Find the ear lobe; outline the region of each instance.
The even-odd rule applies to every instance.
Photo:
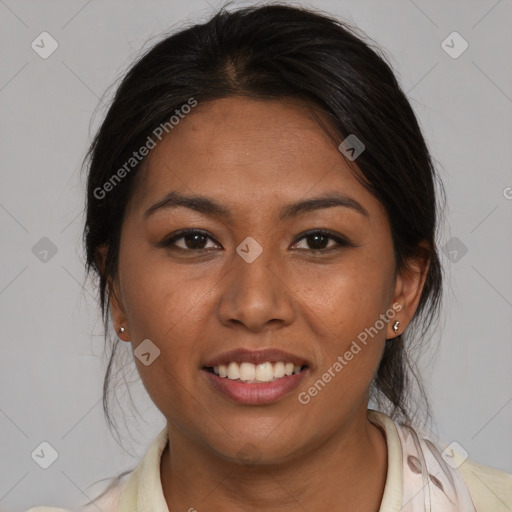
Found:
[[[107,285],[110,301],[110,309],[114,328],[119,338],[124,341],[130,341],[130,337],[124,308],[118,294],[117,283],[110,278],[108,278]],[[119,330],[121,326],[125,327],[123,333]]]
[[[429,252],[429,246],[424,240],[419,244],[423,250],[422,254],[408,260],[407,267],[397,274],[393,299],[393,304],[397,303],[401,305],[400,313],[396,315],[395,319],[400,321],[399,333],[395,333],[392,329],[393,321],[388,326],[387,338],[391,339],[397,336],[404,331],[411,321],[417,309],[425,282],[430,262]]]
[[[124,341],[129,341],[128,334],[128,330],[126,324],[126,319],[124,309],[118,292],[117,285],[112,276],[105,276],[106,262],[106,259],[108,251],[108,246],[102,245],[97,249],[96,262],[102,276],[106,277],[106,293],[109,299],[110,310],[113,322],[114,328],[119,337]],[[124,333],[119,334],[119,328],[122,324],[125,329]]]

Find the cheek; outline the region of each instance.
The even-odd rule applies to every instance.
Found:
[[[321,395],[315,402],[317,407],[323,407],[323,404],[338,404],[337,414],[343,415],[352,406],[364,397],[372,381],[381,359],[386,337],[386,323],[380,315],[385,315],[389,307],[388,301],[392,287],[393,262],[390,256],[386,259],[362,251],[346,259],[337,268],[321,269],[308,278],[308,286],[304,290],[304,303],[303,314],[307,316],[320,341],[317,346],[317,358],[320,364],[311,387],[306,390],[305,401]]]
[[[194,395],[190,392],[196,384],[199,361],[201,354],[200,346],[205,337],[204,316],[207,312],[208,290],[212,288],[214,281],[210,283],[203,269],[204,278],[198,275],[191,276],[181,267],[167,263],[156,263],[144,258],[139,259],[135,256],[126,261],[123,271],[125,275],[123,289],[125,309],[133,350],[144,340],[149,339],[156,346],[158,355],[150,365],[145,365],[136,356],[134,359],[140,376],[148,393],[155,404],[167,417],[173,417],[177,411],[191,410],[195,405]]]
[[[196,369],[199,365],[201,354],[200,346],[205,337],[204,316],[209,313],[207,302],[212,288],[215,282],[205,268],[192,270],[193,265],[177,265],[161,259],[158,261],[142,251],[128,251],[124,251],[124,260],[120,261],[120,277],[126,316],[132,345],[132,350],[136,351],[142,341],[148,339],[156,346],[158,356],[148,367],[136,358],[137,352],[134,352],[134,360],[145,387],[155,403],[159,407],[168,407],[169,403],[182,403],[183,389],[192,389],[197,378]]]
[[[309,423],[310,418],[328,413],[334,425],[366,403],[368,392],[381,359],[385,342],[386,324],[379,318],[386,310],[386,305],[381,292],[373,280],[367,280],[349,273],[337,278],[325,279],[323,293],[314,292],[309,289],[308,308],[313,309],[315,314],[309,316],[309,322],[317,336],[316,358],[319,364],[315,370],[310,381],[298,398],[300,404],[310,407],[304,426]],[[311,429],[315,422],[311,419]]]
[[[307,308],[314,312],[318,325],[325,325],[325,334],[336,337],[345,341],[357,336],[361,331],[374,325],[380,314],[384,313],[389,306],[388,302],[392,291],[392,280],[393,264],[388,259],[378,258],[363,251],[355,252],[337,265],[316,268],[315,272],[298,272],[295,286],[300,291],[296,294]]]
[[[125,310],[130,330],[135,339],[153,338],[168,342],[175,337],[173,333],[182,332],[184,328],[196,325],[193,320],[202,308],[215,281],[207,270],[207,266],[187,264],[176,264],[166,257],[164,251],[156,250],[146,245],[127,244],[123,254],[124,258],[120,260],[120,273]]]

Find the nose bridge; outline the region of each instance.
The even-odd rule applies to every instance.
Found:
[[[280,267],[278,248],[265,247],[252,237],[248,237],[237,246],[237,247],[229,268],[219,310],[221,321],[226,322],[237,320],[255,331],[271,320],[280,320],[285,323],[290,322],[293,315],[292,303],[288,288],[283,282],[282,272],[278,271]]]
[[[267,301],[271,299],[275,300],[275,290],[276,286],[274,273],[269,268],[278,266],[278,257],[276,249],[268,245],[264,246],[252,237],[248,237],[238,245],[236,249],[236,256],[234,256],[231,269],[235,279],[231,282],[236,286],[237,290],[245,295],[249,294],[255,297],[259,295]]]
[[[247,237],[236,249],[237,257],[234,257],[233,266],[233,272],[238,274],[239,282],[244,282],[253,289],[261,287],[265,288],[270,279],[271,272],[269,267],[278,265],[275,249],[267,245],[264,247],[251,237]]]

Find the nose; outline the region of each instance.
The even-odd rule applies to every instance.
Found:
[[[246,260],[237,253],[234,254],[228,271],[228,275],[221,281],[223,288],[218,309],[219,320],[225,325],[242,324],[248,329],[255,332],[266,329],[268,324],[275,324],[288,325],[292,323],[295,315],[293,294],[286,282],[286,273],[274,252],[263,247],[263,251],[254,261]]]

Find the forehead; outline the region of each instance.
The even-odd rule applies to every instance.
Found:
[[[180,190],[189,194],[207,195],[227,204],[233,203],[263,205],[269,202],[283,203],[336,190],[345,194],[351,194],[366,202],[368,209],[380,207],[374,198],[357,180],[340,153],[335,142],[327,133],[328,124],[321,114],[304,103],[293,99],[271,100],[257,100],[240,97],[230,97],[197,105],[189,115],[182,119],[150,154],[134,198],[140,210],[171,190]]]

